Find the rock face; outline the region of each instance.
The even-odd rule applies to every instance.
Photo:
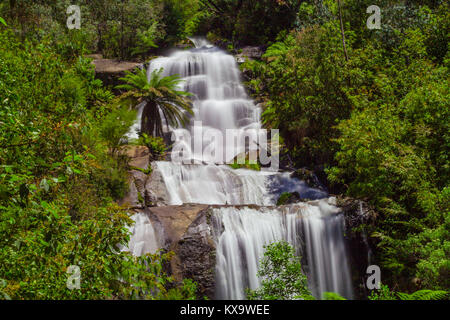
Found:
[[[132,208],[138,209],[140,208],[166,205],[170,201],[170,196],[167,191],[162,177],[159,171],[155,169],[155,163],[150,163],[150,153],[147,147],[143,146],[128,146],[122,151],[128,156],[129,160],[128,165],[130,166],[129,177],[129,190],[125,197],[119,201],[119,205],[127,205]]]
[[[150,206],[162,206],[167,205],[170,201],[170,196],[165,185],[163,178],[159,170],[156,170],[156,164],[152,162],[151,167],[152,171],[151,174],[147,180],[145,187],[145,193],[144,195],[146,203]]]
[[[368,236],[365,230],[360,230],[360,226],[364,224],[368,225],[373,224],[378,215],[366,202],[346,197],[337,196],[337,204],[341,209],[345,218],[345,236],[349,249],[353,279],[353,283],[360,285],[355,287],[355,297],[364,299],[369,293],[365,285],[367,278],[366,270],[369,265],[377,264],[372,253],[377,245]]]
[[[216,258],[215,253],[216,247],[211,235],[212,233],[208,221],[211,217],[210,210],[202,210],[197,216],[186,232],[178,243],[177,254],[179,261],[179,267],[182,277],[193,279],[197,284],[199,288],[199,295],[207,297],[211,299],[214,298],[215,290],[215,272]]]
[[[142,64],[137,62],[124,61],[120,61],[109,59],[105,59],[98,54],[86,56],[93,59],[92,63],[94,64],[96,73],[96,77],[101,80],[107,86],[111,86],[115,87],[116,85],[120,84],[119,78],[125,76],[125,71],[131,71],[138,67],[142,66]]]
[[[176,281],[181,281],[185,278],[189,278],[193,280],[197,283],[198,289],[197,293],[199,297],[205,296],[211,299],[214,299],[215,281],[215,245],[209,223],[211,215],[208,205],[187,205],[178,206],[169,206],[148,208],[148,213],[162,248],[167,251],[173,251],[175,255],[171,262],[171,271]]]
[[[264,52],[262,48],[258,47],[247,46],[242,48],[240,53],[236,55],[235,56],[237,62],[240,63],[244,63],[246,58],[253,60],[260,60]]]
[[[305,168],[300,168],[302,169],[297,169],[294,173],[293,171],[292,177],[297,178],[304,181],[308,184],[309,187],[314,188],[321,190],[325,190],[324,186],[322,185],[317,177],[314,173],[314,172]]]
[[[149,159],[150,153],[147,147],[143,146],[127,146],[121,151],[129,157],[129,165],[131,169],[129,172],[129,190],[125,197],[119,201],[119,205],[126,205],[132,208],[143,208],[149,205],[146,201],[145,195],[146,193],[145,187],[149,177],[146,173],[149,168]]]

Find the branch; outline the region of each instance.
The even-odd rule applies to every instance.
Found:
[[[219,8],[213,1],[209,0],[200,0],[200,1],[203,5],[215,10],[218,13],[224,13],[223,9]]]
[[[341,5],[340,0],[337,0],[339,9],[339,13],[340,23],[341,32],[343,45],[344,53],[346,61],[348,61],[348,56],[347,52],[346,47],[345,37],[343,24],[342,17]]]

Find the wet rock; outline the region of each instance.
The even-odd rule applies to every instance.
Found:
[[[209,205],[186,205],[178,206],[170,206],[149,208],[149,213],[155,230],[158,230],[158,235],[164,244],[163,249],[167,251],[174,251],[175,255],[171,262],[171,272],[177,282],[181,282],[185,278],[189,278],[193,280],[197,283],[199,297],[206,296],[210,298],[214,297],[215,280],[214,276],[215,264],[215,245],[211,235],[211,230],[209,224],[210,214],[208,209]]]
[[[340,207],[344,214],[345,218],[346,228],[352,230],[363,224],[367,224],[371,223],[375,221],[377,217],[377,213],[367,202],[349,197],[337,196],[336,199],[336,205]]]
[[[320,182],[316,175],[315,176],[314,172],[308,169],[304,168],[301,168],[292,173],[292,178],[297,178],[300,180],[305,181],[307,185],[311,188],[313,188],[321,190],[326,191],[324,187]]]
[[[211,230],[208,221],[209,212],[206,210],[202,210],[185,234],[178,243],[177,250],[177,255],[180,261],[179,267],[183,278],[189,278],[194,280],[197,284],[199,298],[205,296],[210,299],[214,299],[215,287],[215,267],[216,263],[215,250],[215,244],[211,236]]]
[[[261,47],[251,46],[247,46],[240,49],[242,50],[240,54],[251,59],[261,59],[261,58],[264,53],[263,49]]]
[[[134,180],[132,176],[130,176],[129,179],[129,189],[127,193],[124,198],[120,199],[117,203],[122,206],[127,206],[133,208],[142,208],[145,206],[139,200],[139,193],[137,188],[134,182]]]
[[[151,174],[149,178],[146,183],[145,188],[144,196],[147,206],[160,206],[167,205],[170,201],[170,196],[167,190],[165,183],[161,174],[157,169],[155,163],[151,163]]]
[[[377,214],[369,204],[363,201],[347,197],[336,196],[336,204],[341,210],[345,220],[345,238],[349,248],[351,269],[355,291],[355,297],[361,299],[365,299],[369,293],[365,285],[367,278],[366,270],[369,265],[377,264],[373,254],[376,247],[376,243],[373,238],[369,238],[368,229],[376,220]]]
[[[260,47],[247,46],[240,49],[238,54],[235,55],[235,59],[238,64],[240,64],[244,63],[247,59],[254,60],[259,60],[261,59],[264,52],[262,48]],[[245,69],[244,71],[244,77],[245,75]]]
[[[127,155],[130,159],[128,164],[132,167],[139,168],[144,170],[148,170],[150,162],[150,153],[149,149],[145,146],[127,146],[125,151]]]
[[[124,198],[119,201],[119,205],[123,205],[128,206],[132,208],[143,208],[146,206],[145,199],[145,186],[148,179],[148,176],[144,173],[140,171],[136,170],[129,170],[129,189],[127,193]]]
[[[198,205],[194,204],[192,205],[171,206],[167,206],[155,207],[149,208],[149,211],[156,216],[161,223],[164,229],[168,239],[172,243],[177,243],[185,234],[191,224],[197,217],[200,212],[208,208],[208,205]]]

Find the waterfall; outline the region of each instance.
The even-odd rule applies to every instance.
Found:
[[[282,240],[289,242],[298,254],[304,257],[307,263],[305,271],[308,277],[310,289],[315,296],[320,298],[323,292],[336,292],[351,300],[353,296],[346,249],[342,239],[342,233],[343,225],[342,216],[336,214],[336,207],[329,205],[325,199],[315,203],[306,203],[289,207],[284,211],[279,209],[223,208],[214,209],[214,216],[219,222],[215,237],[217,247],[216,284],[217,288],[216,295],[217,299],[245,299],[245,288],[257,289],[261,282],[256,275],[259,262],[263,255],[265,245]]]
[[[141,256],[148,253],[154,254],[160,247],[155,231],[151,222],[148,216],[143,212],[139,212],[132,216],[131,218],[134,222],[133,226],[130,227],[130,231],[132,235],[130,239],[127,247],[120,248],[123,251],[127,251],[131,252],[134,256]]]
[[[160,171],[166,186],[167,190],[171,197],[169,203],[172,205],[179,205],[185,203],[191,203],[231,205],[251,204],[264,205],[275,205],[280,195],[284,192],[298,192],[301,197],[309,199],[315,199],[324,198],[327,194],[322,191],[308,187],[303,181],[295,178],[291,178],[289,173],[282,173],[266,171],[257,171],[245,169],[233,169],[226,165],[181,165],[170,162],[156,162],[156,170]]]
[[[241,81],[239,69],[233,57],[212,46],[203,39],[191,39],[196,49],[178,51],[167,57],[158,58],[151,61],[148,71],[149,77],[154,70],[163,69],[163,76],[178,74],[184,80],[179,89],[193,93],[193,115],[189,124],[184,128],[165,127],[166,132],[172,133],[176,146],[181,146],[188,162],[164,161],[155,163],[155,169],[159,172],[169,196],[168,204],[177,205],[192,203],[223,205],[261,205],[260,209],[240,207],[223,207],[214,209],[214,216],[218,224],[213,231],[216,244],[216,296],[220,299],[244,299],[246,287],[256,289],[260,283],[257,275],[259,259],[263,256],[264,245],[284,239],[293,245],[298,255],[302,256],[304,270],[308,277],[310,288],[315,296],[320,297],[324,291],[336,292],[352,299],[352,292],[347,255],[343,235],[343,220],[336,207],[331,204],[326,192],[309,187],[304,181],[291,177],[291,173],[274,170],[257,171],[245,169],[233,169],[225,164],[244,152],[261,150],[252,147],[252,132],[261,129],[260,115],[261,111],[247,95]],[[130,244],[131,249],[138,254],[155,251],[156,239],[150,222],[142,216],[136,216],[135,234]],[[277,198],[284,192],[298,192],[303,199],[323,199],[276,209]],[[237,140],[233,142],[207,138],[219,133],[226,137],[226,129],[236,129]],[[133,132],[139,131],[140,122],[133,125]],[[155,245],[148,245],[149,241],[154,241]],[[205,154],[205,150],[214,150]],[[172,150],[172,161],[175,154]]]

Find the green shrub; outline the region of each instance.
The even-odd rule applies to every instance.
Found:
[[[309,290],[306,277],[302,272],[301,265],[298,257],[295,257],[293,247],[286,242],[282,241],[265,246],[264,257],[260,260],[260,264],[257,276],[261,277],[261,287],[256,290],[247,290],[247,296],[249,300],[286,300],[301,299],[310,300],[314,299]]]

